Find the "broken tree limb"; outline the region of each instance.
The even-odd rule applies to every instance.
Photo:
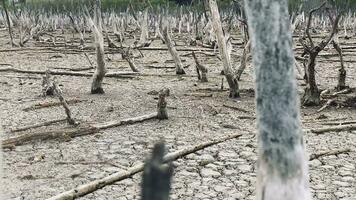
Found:
[[[108,122],[100,123],[92,125],[91,126],[96,128],[100,130],[106,129],[110,128],[124,125],[137,123],[138,122],[142,122],[148,120],[153,119],[157,117],[157,113],[153,113],[145,115],[144,115],[137,117],[130,118],[121,120],[115,120]]]
[[[3,67],[5,68],[0,68],[0,72],[13,72],[18,73],[37,74],[46,74],[46,70],[24,70],[11,67]],[[93,73],[74,72],[64,71],[51,71],[51,69],[48,73],[52,75],[74,76],[85,77],[92,77],[93,75]],[[132,78],[132,75],[136,75],[139,73],[135,72],[113,72],[105,74],[105,77],[126,78]]]
[[[58,106],[62,105],[61,102],[40,102],[42,103],[38,103],[31,106],[23,109],[23,111],[27,111],[39,109],[45,108]],[[67,104],[72,104],[79,103],[87,100],[73,99],[71,99],[67,101]]]
[[[336,155],[337,157],[337,155],[351,152],[351,149],[347,148],[348,149],[333,150],[319,153],[313,154],[310,155],[309,160],[310,161],[317,159],[324,156]]]
[[[166,97],[169,96],[170,91],[169,90],[167,87],[159,92],[158,98],[157,109],[157,118],[162,120],[163,119],[168,119],[167,106],[167,104]]]
[[[73,125],[77,125],[77,124],[73,118],[72,119],[70,108],[69,110],[69,106],[67,102],[63,96],[62,92],[61,90],[55,82],[53,82],[53,88],[57,97],[59,98],[60,102],[62,105],[64,109],[67,116],[67,120],[68,124]]]
[[[9,130],[12,132],[19,132],[31,129],[49,125],[65,121],[68,119],[55,119],[57,120],[53,120],[44,122],[31,125],[25,126],[18,128]]]
[[[347,125],[341,125],[337,126],[329,127],[322,128],[310,129],[311,132],[317,134],[317,135],[322,134],[328,132],[334,132],[347,131],[356,130],[356,124],[349,124]]]
[[[193,51],[192,50],[192,55],[196,64],[196,67],[198,75],[198,79],[202,82],[208,82],[207,75],[207,71],[208,73],[207,67],[201,64],[196,56],[195,52]],[[201,76],[200,74],[201,71]]]
[[[54,139],[64,137],[68,137],[72,138],[87,135],[94,134],[102,130],[114,127],[142,122],[147,120],[156,118],[158,113],[153,113],[151,114],[131,118],[100,123],[87,126],[83,126],[78,128],[73,127],[71,128],[65,128],[53,131],[37,132],[22,135],[14,137],[8,139],[2,140],[2,144],[3,148],[13,148],[14,146],[21,145],[27,142],[37,140],[43,140]]]
[[[49,200],[67,200],[71,199],[72,200],[86,195],[113,183],[129,178],[138,173],[143,171],[144,167],[144,163],[140,163],[124,171],[115,173],[101,179],[96,180],[79,186],[74,189],[64,192],[53,197],[46,199]],[[210,141],[199,144],[195,146],[191,146],[186,148],[166,155],[163,160],[165,163],[173,161],[211,146],[242,136],[242,134],[234,134],[221,138],[216,138]]]
[[[2,148],[7,149],[5,148],[12,149],[16,146],[24,144],[24,143],[36,140],[46,140],[59,138],[63,138],[70,137],[70,138],[75,137],[92,134],[97,133],[99,130],[93,127],[85,127],[81,128],[69,128],[52,131],[38,132],[27,134],[19,135],[21,136],[12,137],[8,139],[2,140]]]

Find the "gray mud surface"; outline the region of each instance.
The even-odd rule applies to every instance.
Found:
[[[168,151],[172,152],[193,145],[233,133],[243,133],[242,137],[219,144],[187,156],[174,162],[174,173],[171,194],[171,199],[212,199],[229,200],[238,199],[249,200],[255,199],[257,147],[254,98],[253,89],[253,69],[250,64],[241,78],[240,86],[243,91],[241,99],[235,100],[229,99],[226,89],[228,83],[224,83],[225,90],[220,91],[222,63],[215,57],[199,55],[201,62],[209,67],[208,83],[199,83],[196,77],[178,76],[138,76],[132,79],[104,78],[105,95],[90,95],[91,77],[56,76],[66,99],[78,99],[82,102],[69,105],[74,117],[83,124],[108,121],[144,115],[156,111],[157,96],[153,93],[165,87],[171,88],[171,95],[168,99],[168,113],[170,118],[164,121],[154,120],[104,130],[94,135],[72,138],[30,142],[26,144],[4,152],[5,166],[5,179],[1,186],[5,188],[5,200],[32,200],[45,199],[93,180],[104,177],[116,172],[125,170],[145,160],[149,154],[154,143],[162,137],[166,142]],[[309,162],[310,172],[310,185],[314,199],[323,200],[356,200],[356,130],[346,132],[329,132],[321,135],[305,132],[305,138],[308,154],[350,148],[351,153],[329,156],[324,156]],[[5,131],[5,138],[33,132],[55,130],[69,126],[65,122],[12,134],[10,130],[18,127],[66,117],[61,106],[25,111],[24,109],[37,103],[59,100],[52,97],[41,97],[41,75],[0,72],[0,119]],[[31,41],[24,49],[16,51],[1,51],[12,48],[8,43],[6,30],[0,30],[0,64],[10,64],[18,69],[44,70],[49,69],[62,71],[90,66],[83,53],[63,50],[58,51],[48,50]],[[80,199],[86,200],[123,199],[139,199],[140,193],[141,172],[133,177],[105,187]],[[356,120],[356,109],[330,107],[321,113],[314,113],[320,107],[300,109],[304,128],[327,127],[322,123]],[[321,89],[334,88],[337,82],[337,68],[339,64],[335,49],[330,46],[326,53],[334,53],[334,56],[320,57],[317,69],[317,80]],[[145,57],[135,59],[140,70],[146,73],[175,75],[174,69],[168,68],[158,69],[146,67],[150,65],[174,67],[173,63],[164,63],[171,58],[167,51],[142,51]],[[351,48],[345,57],[348,85],[356,88],[356,69],[355,65],[356,53]],[[117,54],[109,54],[107,64],[109,71],[131,71],[127,63]],[[183,57],[185,65],[191,64],[185,71],[190,75],[196,75],[193,57]],[[242,49],[241,45],[234,45],[234,65],[238,65]],[[356,47],[356,41],[352,40],[341,40],[346,45]],[[87,54],[95,64],[95,55],[93,51]],[[301,95],[304,82],[299,80],[299,89]],[[157,39],[151,46],[163,46]],[[241,42],[240,36],[234,36],[234,42]],[[235,110],[223,105],[238,107],[242,110]],[[180,39],[176,39],[179,45],[183,45]],[[181,50],[180,54],[190,53]]]

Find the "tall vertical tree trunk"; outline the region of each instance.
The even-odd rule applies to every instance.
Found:
[[[93,23],[91,19],[95,40],[96,53],[97,61],[97,66],[95,71],[93,75],[93,79],[91,89],[91,93],[94,94],[103,94],[104,92],[103,88],[102,87],[102,82],[106,73],[105,63],[104,56],[104,41],[102,33],[101,14],[100,7],[101,9],[101,2],[100,0],[96,0],[95,2],[94,11],[95,11],[94,16],[94,21]]]
[[[338,53],[340,58],[340,63],[341,65],[339,70],[338,78],[338,82],[336,88],[336,90],[340,91],[346,88],[347,88],[346,83],[346,71],[344,65],[343,57],[342,52],[342,50],[339,43],[338,34],[335,34],[333,39],[332,42],[333,46]]]
[[[304,94],[302,100],[302,104],[306,106],[315,106],[320,104],[320,92],[317,86],[315,78],[315,72],[316,60],[317,54],[315,54],[311,53],[306,67],[305,74],[307,86],[306,86]]]
[[[229,85],[230,92],[229,97],[234,98],[240,97],[239,91],[239,87],[238,82],[233,72],[232,67],[228,53],[226,44],[226,40],[223,31],[221,23],[220,17],[216,0],[209,0],[209,4],[213,25],[214,30],[216,34],[217,38],[218,45],[219,51],[221,55],[224,67],[224,73],[226,78]]]
[[[163,36],[165,40],[165,42],[172,57],[175,63],[176,67],[176,74],[185,74],[184,68],[179,55],[173,43],[169,34],[169,26],[167,22],[166,25],[163,31]]]
[[[148,25],[148,6],[147,6],[144,11],[142,19],[141,28],[141,33],[140,37],[139,44],[144,44],[142,45],[146,44],[149,36]]]
[[[2,148],[3,150],[2,146],[2,142],[1,141],[0,144],[0,185],[4,184],[2,183],[4,175],[3,172],[3,163]],[[1,124],[0,126],[0,140],[2,141],[3,139],[3,130]],[[3,187],[0,187],[0,197],[3,197]]]
[[[248,54],[250,50],[250,40],[248,40],[243,50],[243,53],[241,57],[240,64],[240,65],[236,73],[236,76],[239,81],[241,77],[241,76],[245,69],[247,64]]]
[[[253,63],[255,67],[256,94],[259,155],[258,165],[257,200],[308,200],[311,198],[308,186],[308,172],[304,146],[302,136],[302,131],[299,118],[298,99],[293,58],[292,43],[290,29],[287,0],[245,0],[246,10],[249,27],[249,31],[252,47]]]
[[[6,0],[2,0],[3,10],[4,8],[5,14],[5,15],[8,27],[8,30],[10,38],[11,45],[14,47],[17,46],[14,41],[13,36],[11,24],[9,15],[6,4]]]

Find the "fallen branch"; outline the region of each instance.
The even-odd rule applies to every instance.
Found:
[[[106,186],[125,179],[131,177],[136,174],[143,171],[144,167],[144,163],[140,163],[124,171],[115,173],[101,179],[96,180],[79,186],[74,189],[64,192],[46,200],[62,200],[73,199],[84,196],[87,194],[91,193]],[[242,136],[242,134],[234,134],[226,137],[220,138],[216,138],[211,141],[205,142],[195,146],[188,147],[184,149],[171,153],[167,154],[164,158],[164,163],[170,162],[178,159],[206,148],[238,137]]]
[[[12,129],[9,131],[14,132],[19,132],[31,129],[49,125],[65,121],[68,119],[57,119],[55,120],[48,121],[40,123],[39,123],[32,125],[24,126],[16,129]]]
[[[20,145],[30,141],[39,140],[44,140],[60,138],[72,138],[86,135],[95,134],[101,130],[123,125],[132,124],[152,119],[157,117],[157,113],[154,113],[146,115],[120,120],[116,120],[108,122],[100,123],[84,127],[74,128],[76,127],[69,128],[65,128],[53,131],[39,132],[32,133],[28,134],[25,134],[7,139],[2,140],[2,147],[11,149],[18,145]]]
[[[311,161],[319,158],[325,156],[336,155],[337,157],[337,155],[351,152],[351,149],[347,148],[348,149],[335,150],[323,152],[315,154],[311,154],[309,158],[309,161]]]
[[[136,76],[149,76],[168,77],[175,77],[178,75],[172,74],[155,74],[149,73],[129,72],[109,72],[105,74],[105,77],[116,78],[133,78]],[[92,77],[94,73],[74,72],[76,71],[69,72],[71,71],[49,71],[49,74],[54,75],[72,76],[85,77]],[[0,72],[13,72],[18,73],[37,74],[46,74],[46,70],[23,70],[10,67],[6,67],[8,68],[0,68]],[[179,76],[186,77],[195,77],[194,75],[190,75],[185,74]],[[185,67],[184,67],[182,68],[187,68]]]
[[[70,110],[67,102],[63,96],[62,92],[61,90],[55,82],[53,82],[52,85],[54,89],[56,96],[59,98],[60,102],[64,109],[67,116],[67,120],[68,124],[73,125],[77,125],[78,123],[73,119],[71,115],[71,111]]]
[[[356,130],[356,124],[351,124],[349,125],[343,125],[331,127],[319,128],[314,129],[310,129],[311,132],[317,134],[317,135],[322,134],[327,132],[331,132],[335,131],[333,132],[347,131]]]
[[[332,122],[327,122],[321,124],[323,125],[341,125],[352,124],[356,124],[356,120],[352,121],[346,121]]]
[[[223,104],[223,107],[229,108],[235,110],[240,111],[246,113],[250,113],[250,112],[244,109],[237,107],[225,104]]]
[[[44,70],[25,70],[19,69],[12,67],[3,67],[5,68],[0,68],[0,72],[13,72],[18,73],[37,74],[46,74],[46,71]],[[88,73],[64,71],[49,71],[48,73],[51,75],[58,75],[75,76],[88,77],[92,77],[93,75],[93,73]],[[137,75],[139,73],[135,72],[113,72],[105,74],[105,77],[126,78],[132,78],[133,75]]]
[[[23,111],[29,111],[39,109],[53,107],[60,106],[63,104],[60,102],[40,102],[42,103],[38,103],[31,106],[23,109]],[[67,104],[73,104],[80,103],[86,101],[86,100],[75,99],[71,99],[67,101],[66,100]]]

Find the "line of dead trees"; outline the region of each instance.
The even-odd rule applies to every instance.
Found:
[[[238,81],[243,78],[243,74],[249,63],[251,43],[249,37],[247,19],[244,12],[244,2],[237,0],[231,2],[231,8],[226,11],[220,12],[215,1],[205,0],[203,4],[202,12],[197,12],[191,7],[180,7],[171,12],[172,8],[164,8],[154,9],[147,1],[141,10],[130,5],[125,12],[117,13],[113,12],[101,13],[101,0],[93,0],[89,10],[85,7],[81,8],[78,13],[53,13],[47,14],[43,11],[9,11],[4,0],[2,6],[3,13],[0,19],[0,26],[7,27],[10,37],[11,46],[25,46],[31,39],[56,46],[69,46],[69,43],[79,43],[78,48],[83,49],[91,45],[90,38],[95,38],[94,45],[96,53],[96,65],[91,89],[91,93],[105,93],[101,85],[106,72],[105,63],[105,40],[109,48],[117,50],[133,72],[141,72],[135,61],[135,53],[139,52],[139,57],[145,56],[139,49],[149,47],[154,40],[161,40],[166,46],[174,62],[177,75],[187,74],[177,49],[177,39],[182,38],[186,45],[201,47],[201,49],[212,49],[219,52],[217,58],[222,61],[222,73],[225,77],[229,87],[229,97],[234,98],[240,97]],[[301,56],[297,55],[294,61],[300,77],[303,76],[306,85],[302,101],[303,106],[313,106],[321,104],[321,92],[317,85],[316,74],[317,56],[331,43],[340,58],[340,66],[338,72],[338,80],[335,91],[339,92],[348,89],[346,78],[346,69],[339,40],[342,31],[345,39],[354,33],[356,19],[351,13],[347,13],[342,16],[328,4],[324,3],[306,13],[299,10],[291,14],[291,29],[299,39],[294,45],[294,49],[303,48]],[[191,54],[195,64],[198,78],[203,82],[207,82],[209,68],[204,65],[201,58],[197,55],[204,52],[197,51]],[[242,45],[242,55],[237,55],[240,61],[237,65],[232,62],[233,51],[236,51],[236,45]],[[317,31],[328,31],[328,36],[320,41],[318,37],[321,33]],[[232,42],[237,39],[229,36],[239,32],[243,41]],[[50,33],[55,31],[62,31],[62,38]],[[73,36],[68,42],[67,30],[72,30]],[[304,73],[300,65],[300,60],[304,68]],[[75,38],[74,34],[79,34],[79,38]],[[14,34],[16,29],[20,34]],[[137,31],[140,35],[136,38]],[[134,42],[128,42],[132,38]],[[86,56],[91,64],[90,59]]]

